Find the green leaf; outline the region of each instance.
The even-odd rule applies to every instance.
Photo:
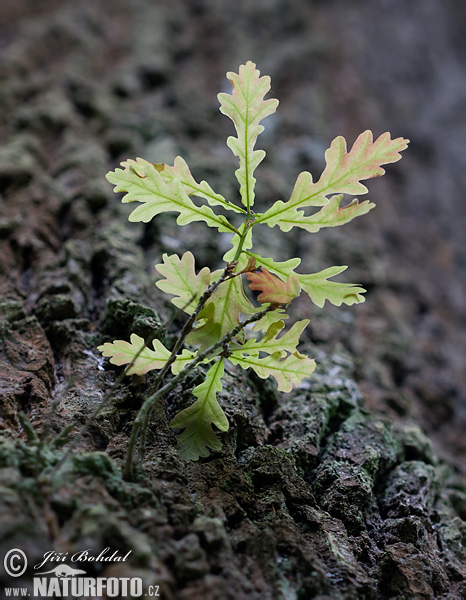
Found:
[[[230,331],[234,329],[239,323],[241,314],[246,315],[253,314],[256,310],[244,293],[241,278],[238,276],[222,283],[206,304],[203,310],[199,315],[199,319],[205,319],[205,322],[199,327],[189,334],[187,338],[188,344],[201,344],[201,350],[206,348],[220,339]]]
[[[283,217],[278,224],[281,230],[285,232],[289,231],[293,227],[298,227],[306,230],[312,233],[318,232],[321,228],[340,226],[349,222],[355,218],[368,213],[371,209],[375,207],[375,204],[367,200],[359,204],[358,199],[353,199],[352,202],[342,208],[340,206],[343,196],[338,195],[332,197],[324,207],[314,214],[310,216],[305,216],[303,211],[295,211],[289,218]]]
[[[294,272],[285,282],[269,272],[265,268],[260,272],[248,273],[247,277],[250,289],[256,291],[261,291],[261,294],[256,298],[260,303],[287,304],[299,295],[301,290],[298,277]]]
[[[145,348],[139,355],[132,366],[128,369],[127,374],[133,374],[142,375],[152,370],[157,370],[162,368],[170,356],[170,351],[157,338],[153,342],[154,351],[145,346],[144,339],[136,334],[132,334],[129,342],[122,340],[118,340],[98,346],[98,350],[101,351],[104,357],[109,357],[111,363],[117,365],[122,365],[131,363],[134,358],[143,346]]]
[[[274,310],[267,313],[258,321],[254,325],[252,329],[257,332],[261,331],[266,332],[272,324],[278,321],[282,321],[287,319],[290,317],[285,312],[284,308],[278,308]]]
[[[245,224],[243,223],[238,229],[239,235],[234,234],[231,240],[232,248],[224,254],[223,259],[226,262],[231,262],[235,258],[241,239],[240,234],[241,236],[244,232]],[[239,257],[238,264],[236,271],[238,272],[246,266],[248,259],[243,252],[251,248],[253,244],[252,239],[252,229],[249,229],[246,233],[245,239],[242,248],[242,252]]]
[[[186,339],[187,343],[191,345],[198,345],[200,346],[199,350],[202,351],[218,341],[222,337],[221,332],[221,324],[216,319],[216,305],[208,301],[199,315],[199,325],[189,333]]]
[[[183,349],[181,353],[177,357],[174,363],[172,364],[171,369],[173,375],[178,375],[196,356],[198,352],[193,352],[186,350],[188,349]],[[213,357],[208,357],[210,358],[202,362],[205,363],[211,361]]]
[[[314,274],[303,275],[299,274],[298,277],[303,291],[307,293],[315,304],[320,307],[323,307],[326,300],[339,307],[342,303],[349,305],[364,302],[365,298],[361,295],[367,290],[354,284],[333,282],[327,280],[341,273],[347,269],[347,266],[334,266]]]
[[[187,314],[191,315],[194,311],[200,298],[210,284],[211,276],[211,271],[205,266],[196,276],[195,269],[195,261],[192,253],[189,251],[182,255],[181,259],[175,254],[170,256],[166,254],[163,255],[163,264],[155,265],[156,270],[165,278],[157,281],[155,285],[164,292],[176,296],[170,301],[177,307],[184,310]]]
[[[182,157],[177,156],[174,162],[174,166],[162,163],[153,165],[166,182],[170,182],[174,179],[178,179],[181,183],[184,190],[189,196],[193,195],[204,198],[212,206],[221,206],[227,209],[240,213],[245,213],[244,209],[229,202],[221,195],[214,192],[209,184],[204,180],[199,183],[194,179],[186,162]]]
[[[121,201],[125,203],[136,201],[142,203],[129,215],[129,220],[133,222],[148,222],[155,216],[164,212],[178,212],[177,224],[181,226],[197,221],[203,221],[210,227],[216,228],[223,232],[232,231],[236,232],[236,228],[228,222],[224,216],[215,214],[211,208],[205,205],[201,206],[196,206],[185,191],[180,181],[175,178],[168,180],[164,179],[155,166],[141,158],[131,159],[121,163],[124,168],[109,172],[106,177],[108,181],[115,185],[114,192],[127,191]]]
[[[260,340],[254,339],[250,339],[239,348],[241,352],[253,355],[259,352],[264,352],[268,354],[277,354],[281,359],[285,356],[287,352],[292,354],[296,352],[297,347],[300,341],[301,334],[309,323],[308,319],[295,323],[291,328],[278,338],[277,335],[281,332],[285,325],[283,321],[277,321],[271,324],[265,334]]]
[[[372,132],[366,131],[359,136],[350,151],[347,153],[346,142],[342,137],[335,138],[326,152],[326,166],[319,180],[314,182],[311,174],[305,171],[299,175],[291,196],[287,203],[279,200],[263,214],[256,217],[257,223],[266,223],[271,227],[277,225],[285,232],[296,226],[314,232],[324,227],[341,225],[360,215],[367,213],[374,205],[368,201],[358,204],[356,200],[343,209],[339,209],[341,198],[327,198],[335,194],[365,194],[368,190],[360,181],[383,175],[385,171],[380,165],[396,162],[401,158],[399,153],[406,148],[409,140],[398,138],[391,140],[389,133],[384,133],[373,143]],[[325,207],[315,215],[305,216],[303,207]]]
[[[246,255],[255,259],[258,267],[265,267],[269,271],[277,275],[282,281],[286,281],[294,272],[294,270],[301,262],[301,258],[294,258],[287,261],[281,262],[274,261],[272,258],[264,258],[257,254],[250,252],[246,252]]]
[[[278,100],[274,99],[263,100],[270,88],[270,76],[260,77],[260,73],[253,62],[249,61],[244,65],[240,65],[238,74],[231,72],[227,73],[227,77],[232,85],[232,94],[222,93],[218,95],[221,112],[233,120],[237,133],[237,137],[229,137],[227,143],[234,155],[239,158],[240,166],[235,174],[240,185],[240,192],[243,204],[247,207],[248,213],[254,202],[254,193],[255,179],[252,174],[265,156],[265,151],[253,149],[258,137],[264,128],[260,123],[262,119],[275,112],[278,105]]]
[[[288,392],[292,390],[293,385],[298,386],[303,379],[309,377],[315,369],[315,361],[298,353],[294,353],[284,358],[280,358],[280,352],[263,357],[242,355],[241,350],[235,350],[229,358],[232,363],[236,365],[240,365],[243,369],[252,368],[259,377],[263,379],[272,376],[277,382],[279,391]]]
[[[209,457],[209,448],[215,451],[221,451],[222,445],[212,429],[212,424],[222,431],[227,431],[229,427],[228,419],[216,400],[216,394],[222,390],[221,380],[224,374],[224,362],[220,359],[211,366],[206,375],[206,380],[193,390],[193,394],[197,399],[191,406],[177,414],[170,423],[170,428],[184,428],[183,432],[178,439],[180,454],[187,460],[196,460],[200,457]]]
[[[375,177],[381,177],[386,171],[380,166],[396,162],[402,158],[399,153],[407,148],[409,140],[401,138],[391,139],[389,132],[384,133],[374,142],[371,130],[367,130],[358,136],[349,153],[347,149],[346,140],[340,136],[334,139],[325,154],[326,162],[326,167],[317,185],[324,193],[343,193],[355,195],[360,195],[368,192],[367,187],[359,182]]]
[[[258,376],[265,379],[269,376],[274,377],[277,382],[279,391],[289,392],[294,385],[299,385],[302,379],[311,375],[315,367],[315,361],[298,352],[297,347],[300,341],[300,337],[310,320],[304,320],[297,322],[287,331],[279,337],[277,337],[284,327],[284,322],[280,320],[271,323],[266,333],[260,340],[250,339],[241,346],[231,346],[232,352],[229,358],[233,364],[240,365],[243,369],[252,368]],[[261,358],[260,353],[265,353],[269,355]]]

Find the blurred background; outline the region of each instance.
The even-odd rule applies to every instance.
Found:
[[[368,289],[366,304],[338,309],[327,306],[321,311],[300,298],[297,308],[300,317],[311,318],[310,340],[327,348],[336,347],[352,354],[356,377],[369,405],[393,418],[418,423],[433,440],[437,452],[464,473],[466,452],[465,344],[466,214],[466,4],[460,0],[352,0],[256,0],[130,1],[2,0],[0,11],[0,197],[2,249],[2,295],[14,304],[18,298],[46,324],[52,295],[66,294],[57,283],[56,259],[65,242],[91,239],[105,218],[121,221],[121,209],[103,175],[120,160],[138,155],[154,162],[168,162],[181,153],[197,179],[206,178],[218,192],[236,199],[235,161],[224,141],[233,131],[231,122],[218,112],[217,92],[231,89],[224,74],[248,59],[255,62],[262,73],[272,76],[272,95],[281,101],[276,115],[269,118],[258,145],[267,151],[267,158],[257,170],[257,211],[279,198],[287,200],[299,171],[310,170],[317,178],[324,164],[324,152],[334,137],[343,134],[351,144],[359,133],[370,128],[376,137],[386,131],[412,140],[400,163],[387,167],[387,176],[369,183],[369,198],[377,203],[376,210],[344,227],[309,235],[304,232],[281,239],[266,231],[257,234],[259,242],[278,260],[301,256],[303,272],[313,272],[334,265],[350,265],[343,280],[361,284]],[[129,235],[144,249],[149,274],[163,251],[182,251],[194,247],[201,263],[213,265],[224,248],[194,225],[179,234],[170,215]],[[83,289],[73,292],[60,308],[67,317],[92,316],[92,304]],[[92,259],[84,253],[79,260],[92,270]]]

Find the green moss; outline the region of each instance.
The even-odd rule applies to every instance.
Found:
[[[5,320],[11,322],[17,321],[22,319],[26,317],[26,313],[23,306],[22,302],[18,300],[2,300],[0,303],[0,320]]]
[[[127,299],[113,298],[108,301],[102,323],[102,331],[110,336],[117,335],[124,339],[129,338],[130,333],[135,333],[145,339],[157,332],[159,339],[164,340],[164,335],[158,315],[155,310],[136,302]]]

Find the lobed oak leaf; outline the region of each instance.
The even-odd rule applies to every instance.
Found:
[[[357,216],[367,213],[375,205],[367,201],[360,204],[355,200],[345,208],[339,209],[341,197],[333,198],[333,194],[350,194],[359,195],[367,193],[367,188],[360,181],[381,176],[385,172],[381,165],[397,162],[401,157],[400,152],[407,148],[409,141],[403,138],[390,139],[390,133],[383,133],[375,142],[371,131],[364,131],[356,140],[348,153],[345,138],[337,137],[326,152],[326,166],[319,180],[314,182],[311,174],[305,171],[299,175],[290,198],[287,202],[277,201],[264,213],[256,217],[257,223],[266,223],[271,227],[277,225],[285,232],[296,226],[312,232],[318,231],[322,227],[338,226],[348,222]],[[323,207],[317,214],[306,216],[302,209],[308,207]]]
[[[118,340],[98,346],[98,350],[102,352],[103,356],[109,358],[111,363],[120,366],[125,364],[129,364],[134,360],[132,365],[127,371],[128,375],[135,374],[142,375],[152,370],[157,370],[163,368],[170,355],[170,351],[157,338],[153,342],[154,351],[146,347],[144,339],[136,334],[132,334],[129,342],[122,340]]]
[[[266,333],[260,340],[254,339],[247,340],[238,350],[243,353],[252,354],[256,354],[259,352],[264,352],[268,354],[276,354],[283,358],[288,353],[292,354],[296,352],[300,339],[301,334],[309,323],[308,319],[296,322],[293,326],[279,337],[277,337],[286,324],[281,320],[271,323]]]
[[[298,227],[313,233],[317,232],[322,228],[340,226],[349,222],[355,218],[366,214],[375,207],[375,204],[367,200],[360,203],[357,199],[353,199],[350,203],[340,209],[340,206],[343,196],[337,195],[329,199],[328,203],[313,215],[305,216],[303,211],[296,211],[287,218],[282,218],[278,224],[281,230],[285,232],[289,231],[293,227]]]
[[[169,182],[175,179],[179,180],[185,192],[189,195],[193,195],[204,198],[212,206],[222,206],[227,209],[240,213],[245,213],[244,209],[229,202],[221,195],[214,192],[210,185],[204,180],[199,183],[195,180],[185,160],[181,156],[176,156],[173,166],[163,163],[152,163],[155,168],[161,175],[165,181]]]
[[[328,281],[328,279],[337,275],[346,270],[348,266],[334,266],[314,274],[298,275],[301,286],[304,292],[308,294],[313,302],[319,307],[323,307],[326,300],[339,307],[342,303],[349,305],[365,302],[365,298],[361,295],[367,291],[365,289],[354,284]]]
[[[200,298],[210,284],[211,276],[211,271],[205,266],[197,275],[195,272],[195,260],[192,253],[189,251],[183,254],[180,259],[176,254],[171,255],[163,254],[163,264],[155,265],[155,269],[165,278],[154,283],[159,289],[175,296],[171,301],[176,307],[181,309],[188,314],[192,314]]]
[[[177,178],[165,179],[154,165],[143,159],[137,157],[136,161],[131,159],[121,163],[122,168],[106,174],[107,180],[115,185],[114,192],[126,192],[122,199],[123,204],[136,201],[142,203],[129,215],[129,220],[133,222],[149,222],[154,216],[166,212],[178,212],[177,224],[182,226],[197,221],[203,221],[210,227],[216,228],[223,232],[231,231],[236,232],[236,228],[228,222],[224,215],[217,215],[208,205],[197,206],[191,199]]]
[[[343,193],[355,195],[360,195],[368,192],[367,187],[362,184],[360,180],[365,180],[383,175],[385,171],[381,165],[397,162],[401,157],[400,152],[407,148],[409,140],[400,137],[392,140],[388,132],[381,135],[373,142],[373,133],[369,129],[358,136],[350,151],[348,152],[345,138],[341,136],[334,139],[325,154],[326,166],[317,184],[317,188],[327,193]]]
[[[279,391],[288,392],[292,390],[293,386],[298,386],[303,379],[309,377],[315,369],[315,361],[296,352],[284,358],[280,358],[280,352],[263,357],[243,355],[239,350],[233,352],[229,359],[233,364],[241,366],[243,369],[252,368],[259,377],[263,379],[272,376],[277,382]]]
[[[286,281],[283,281],[262,267],[261,272],[252,273],[246,274],[249,281],[249,286],[251,290],[261,292],[258,297],[258,301],[262,303],[279,304],[287,304],[299,295],[301,290],[298,277],[294,272]]]
[[[222,389],[221,380],[224,374],[224,365],[221,359],[211,366],[207,373],[204,381],[193,390],[193,394],[197,399],[193,404],[176,415],[170,423],[170,428],[185,429],[178,438],[180,454],[187,460],[196,460],[200,457],[206,457],[210,455],[209,448],[215,451],[221,451],[222,445],[212,429],[213,424],[221,431],[227,431],[229,427],[227,417],[218,403],[216,396]]]
[[[234,155],[239,158],[240,166],[235,174],[240,185],[240,192],[243,204],[247,207],[248,213],[254,202],[254,188],[256,180],[253,176],[253,172],[265,156],[265,152],[261,150],[254,150],[256,140],[264,128],[260,123],[265,117],[275,112],[278,105],[278,100],[274,99],[263,100],[270,88],[270,76],[260,77],[260,73],[256,68],[255,63],[250,61],[239,67],[239,73],[228,72],[227,77],[232,85],[232,93],[219,93],[220,111],[233,120],[237,133],[237,137],[229,136],[227,143]]]

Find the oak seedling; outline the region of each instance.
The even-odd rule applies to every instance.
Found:
[[[254,171],[266,155],[254,146],[264,128],[260,121],[277,110],[278,100],[265,97],[270,89],[270,76],[261,76],[254,63],[250,61],[239,67],[239,73],[227,73],[233,92],[219,94],[220,111],[233,121],[237,134],[228,138],[227,144],[240,162],[235,174],[239,184],[240,203],[235,202],[214,191],[206,181],[197,182],[183,158],[177,156],[173,165],[153,163],[141,158],[127,160],[106,176],[116,192],[125,192],[121,202],[138,202],[129,217],[130,222],[147,222],[163,212],[178,212],[176,221],[179,227],[198,221],[219,232],[232,234],[231,248],[223,257],[224,267],[212,272],[206,267],[196,272],[194,253],[187,251],[182,256],[164,254],[156,269],[162,278],[155,283],[160,290],[173,296],[171,302],[189,316],[172,350],[156,338],[149,348],[141,337],[132,334],[129,341],[119,340],[99,346],[99,350],[115,365],[127,365],[125,373],[143,375],[152,370],[159,371],[153,391],[144,402],[133,424],[126,465],[126,476],[131,476],[134,450],[138,444],[143,447],[151,409],[156,401],[173,388],[200,363],[208,364],[205,380],[191,391],[196,400],[172,419],[170,426],[183,431],[178,437],[180,452],[184,458],[195,460],[223,447],[212,426],[221,432],[229,430],[228,420],[218,401],[226,361],[245,369],[252,369],[261,378],[273,377],[280,391],[287,392],[311,375],[315,367],[315,361],[298,351],[300,336],[310,321],[302,319],[285,331],[286,311],[293,300],[303,292],[320,308],[327,301],[337,306],[363,303],[365,289],[356,284],[335,282],[333,278],[345,270],[347,266],[332,266],[312,275],[297,272],[302,259],[295,257],[279,262],[256,253],[253,243],[253,230],[260,225],[278,229],[286,233],[296,227],[314,234],[323,228],[339,226],[367,213],[375,206],[371,201],[354,199],[342,208],[343,195],[360,196],[369,192],[362,181],[385,174],[382,165],[397,162],[410,141],[402,138],[393,139],[386,132],[374,141],[372,131],[366,131],[358,137],[349,151],[344,137],[335,138],[325,153],[326,166],[317,181],[308,171],[300,173],[288,201],[278,200],[263,213],[254,211],[255,185]],[[259,292],[257,307],[248,299],[243,286],[247,283],[253,291]],[[252,334],[245,335],[245,327],[253,323]],[[163,380],[170,369],[173,376],[166,384]]]

